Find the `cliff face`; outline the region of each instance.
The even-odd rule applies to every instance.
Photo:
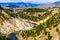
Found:
[[[16,18],[11,18],[13,19],[5,20],[3,23],[3,25],[0,25],[0,27],[1,33],[8,34],[15,31],[23,30],[27,30],[31,29],[34,25],[34,24],[24,21],[20,20]]]
[[[16,31],[24,30],[28,30],[32,29],[33,26],[34,28],[34,24],[31,23],[27,21],[22,20],[24,19],[14,18],[9,15],[8,15],[3,9],[1,13],[0,16],[1,14],[0,19],[1,19],[0,24],[0,32],[3,34],[9,34]]]

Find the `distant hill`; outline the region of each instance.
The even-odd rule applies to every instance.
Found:
[[[49,8],[56,7],[60,7],[60,1],[56,2],[48,4],[41,6],[37,6],[37,8]]]
[[[56,5],[60,5],[60,1],[56,2],[54,4]]]
[[[40,4],[28,3],[23,2],[13,3],[9,2],[11,3],[0,3],[1,6],[6,7],[8,7],[17,8],[15,7],[19,8],[17,7],[22,8],[32,7],[41,6],[45,4]]]
[[[50,3],[45,3],[47,4],[42,3],[38,4],[32,3],[20,2],[15,2],[17,3],[12,2],[8,3],[0,3],[0,5],[4,7],[15,8],[46,8],[59,7],[60,5],[60,1],[56,1],[58,2]]]

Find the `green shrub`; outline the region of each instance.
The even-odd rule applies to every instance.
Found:
[[[50,36],[49,32],[48,35],[48,39],[46,40],[51,40],[52,36]]]
[[[7,40],[7,37],[3,35],[0,33],[0,40]]]
[[[60,31],[58,30],[60,29],[56,28],[56,32]]]

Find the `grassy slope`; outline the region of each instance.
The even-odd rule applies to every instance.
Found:
[[[50,39],[51,36],[48,36],[50,32],[50,35],[53,35],[55,31],[55,36],[53,36],[52,40],[55,40],[54,38],[57,36],[58,37],[58,33],[56,32],[56,28],[60,28],[59,25],[60,24],[60,13],[58,13],[58,10],[53,10],[52,14],[51,12],[48,12],[45,14],[41,16],[44,16],[44,17],[41,17],[41,18],[44,18],[42,20],[47,20],[42,23],[40,23],[41,22],[41,20],[35,23],[39,24],[37,26],[37,27],[32,29],[32,30],[23,31],[20,36],[20,34],[17,34],[20,37],[22,35],[23,38],[28,38],[28,40],[33,40],[31,39],[32,37],[33,39],[36,37],[37,40],[45,40],[45,39]],[[11,13],[8,13],[9,11],[8,12],[4,12],[3,10],[2,15],[1,16],[3,16],[3,17],[0,17],[0,18],[5,20],[5,18],[15,17],[15,16],[12,16],[16,14],[11,14]],[[31,17],[32,19],[31,19],[28,17],[28,15],[25,14],[23,14],[22,15],[19,13],[20,17],[22,18],[21,16],[23,15],[25,15],[23,18],[25,18],[27,16],[28,18],[27,19],[29,18],[29,20],[33,20],[34,21],[33,19],[35,19],[35,18]],[[46,26],[46,28],[44,26]],[[43,13],[45,13],[43,12]],[[6,17],[4,18],[4,17]],[[47,18],[47,17],[49,17]],[[58,9],[58,8],[57,8]],[[45,16],[44,15],[45,15]],[[48,30],[48,31],[47,31]],[[42,37],[41,36],[42,36]],[[41,38],[40,38],[41,37]],[[19,38],[18,38],[19,39]],[[57,38],[56,39],[57,39]]]
[[[22,32],[22,34],[21,34],[23,38],[27,38],[28,40],[32,40],[32,37],[34,39],[35,36],[37,40],[46,40],[47,39],[47,40],[51,40],[52,39],[52,40],[58,40],[58,33],[57,33],[58,31],[56,31],[59,26],[58,25],[60,24],[60,14],[58,10],[60,10],[57,8],[58,10],[57,10],[54,8],[53,12],[52,13],[51,16],[48,16],[46,18],[48,17],[48,19],[45,21],[46,22],[40,23],[40,25],[37,26],[38,27],[31,30],[26,31]],[[44,26],[46,26],[46,28],[44,29]],[[52,38],[49,37],[54,36]],[[50,34],[51,36],[48,35]],[[56,39],[54,39],[55,37]],[[54,34],[55,31],[55,34]],[[20,34],[17,34],[20,35]],[[57,36],[57,39],[56,36]],[[44,30],[42,31],[42,30]],[[43,31],[45,31],[43,32]],[[59,30],[59,29],[58,29]],[[39,36],[40,35],[40,36]],[[54,35],[55,35],[55,36]],[[42,37],[41,37],[42,36]],[[41,38],[40,37],[41,37]]]

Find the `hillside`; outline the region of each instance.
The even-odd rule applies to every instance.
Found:
[[[60,37],[60,7],[52,8],[52,9],[40,9],[40,8],[26,8],[19,11],[17,10],[17,12],[15,13],[15,12],[10,11],[10,9],[3,8],[1,9],[1,7],[0,8],[1,10],[0,10],[0,19],[1,21],[0,21],[0,35],[2,35],[2,36],[0,36],[0,38],[1,40],[59,40]],[[1,39],[1,37],[3,37],[3,39]],[[6,39],[4,39],[6,37]],[[3,34],[3,35],[2,34]]]
[[[59,30],[60,26],[59,28],[60,22],[60,8],[52,8],[54,9],[50,9],[47,11],[43,11],[44,12],[43,13],[42,12],[42,11],[37,12],[36,11],[36,16],[34,17],[36,17],[39,12],[39,14],[39,15],[44,15],[44,17],[39,16],[43,19],[39,20],[41,21],[35,21],[37,22],[34,21],[35,24],[36,22],[37,26],[38,27],[35,27],[31,30],[23,31],[18,34],[17,35],[18,39],[20,40],[22,38],[24,40],[59,40],[59,34],[60,34]],[[32,15],[30,16],[33,16],[35,13]],[[37,17],[38,20],[40,18]],[[30,12],[31,11],[27,12],[30,13]],[[43,14],[41,14],[40,13],[42,13]],[[26,13],[26,15],[27,15],[27,14]],[[29,13],[29,15],[30,15],[30,14]],[[47,15],[47,16],[46,17],[46,15]],[[35,18],[33,18],[33,19],[34,19]],[[30,19],[29,18],[29,20],[30,20]],[[20,36],[19,37],[19,35],[20,35]],[[32,17],[31,17],[31,18],[32,18]],[[36,20],[36,19],[35,19],[35,20]]]

